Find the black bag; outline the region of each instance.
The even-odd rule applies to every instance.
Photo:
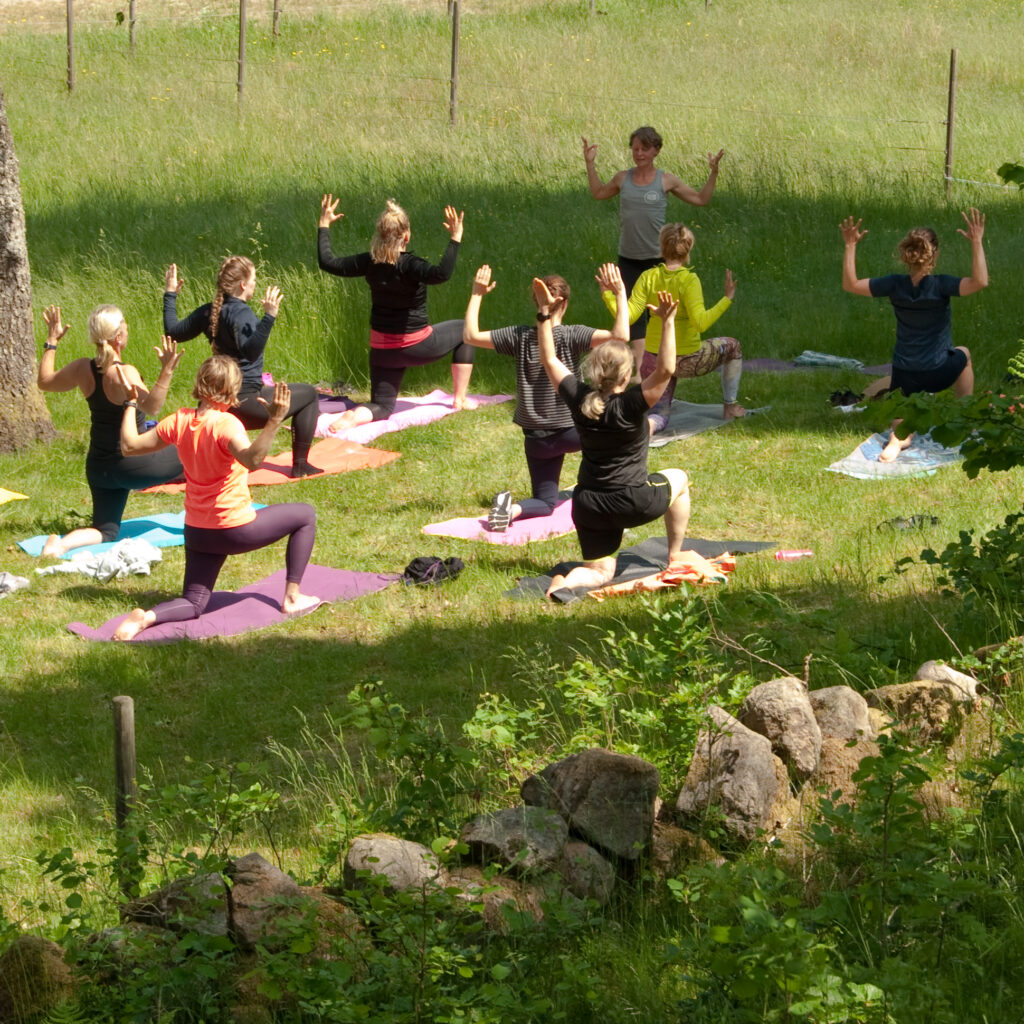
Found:
[[[405,569],[402,575],[402,581],[406,584],[418,584],[423,585],[439,583],[444,580],[456,578],[464,568],[464,564],[458,557],[450,557],[443,560],[436,556],[421,556],[414,559]]]

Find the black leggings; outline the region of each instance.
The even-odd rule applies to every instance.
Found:
[[[310,385],[302,383],[288,384],[291,396],[290,406],[285,418],[292,418],[292,445],[293,467],[305,463],[314,438],[319,412],[318,396],[315,389]],[[240,397],[239,404],[230,410],[248,430],[262,429],[269,420],[269,407],[274,395],[274,387],[264,387],[257,392],[250,392]],[[261,397],[267,402],[266,406],[257,400]]]
[[[568,427],[553,433],[545,432],[548,436],[540,436],[524,431],[524,448],[531,481],[532,498],[517,501],[522,511],[519,518],[525,519],[549,515],[558,503],[560,476],[566,454],[580,451],[580,440],[575,427]]]
[[[370,402],[361,404],[370,410],[374,421],[388,418],[394,409],[406,367],[426,365],[435,362],[448,353],[452,353],[452,362],[458,364],[473,364],[475,349],[462,341],[464,320],[449,320],[432,326],[430,335],[421,341],[408,347],[389,349],[371,348],[369,358],[371,393]]]
[[[184,532],[186,562],[182,597],[161,603],[152,609],[156,616],[155,623],[197,619],[207,606],[220,571],[228,555],[245,553],[265,547],[288,535],[285,558],[287,583],[300,583],[311,554],[315,537],[316,517],[312,506],[302,503],[284,503],[258,509],[254,520],[241,526],[222,529],[197,528],[186,524]]]
[[[92,526],[100,532],[104,542],[111,542],[117,539],[124,511],[130,492],[169,482],[183,476],[184,471],[175,448],[169,447],[150,454],[110,459],[86,459],[86,478],[91,491],[93,506]]]

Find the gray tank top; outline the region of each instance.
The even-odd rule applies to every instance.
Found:
[[[659,233],[665,222],[667,201],[662,181],[662,172],[658,170],[652,184],[641,187],[633,183],[633,169],[626,173],[620,189],[620,219],[621,227],[619,254],[628,258],[640,260],[660,258]]]

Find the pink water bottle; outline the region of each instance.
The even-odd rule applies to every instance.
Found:
[[[790,561],[805,558],[813,557],[813,551],[809,549],[797,549],[793,550],[780,550],[775,552],[774,556],[777,561]]]

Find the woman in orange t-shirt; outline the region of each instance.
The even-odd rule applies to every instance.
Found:
[[[258,468],[268,454],[274,435],[287,414],[290,402],[289,388],[283,383],[276,384],[267,424],[251,444],[242,423],[228,411],[237,401],[242,375],[235,360],[219,354],[206,360],[198,369],[193,395],[199,400],[197,409],[183,409],[161,420],[155,428],[139,435],[134,418],[134,388],[125,384],[133,399],[126,402],[121,431],[121,447],[124,455],[139,455],[175,446],[185,470],[185,572],[182,597],[165,602],[147,611],[136,607],[118,627],[113,638],[127,641],[155,623],[196,619],[206,607],[226,556],[257,550],[287,536],[285,592],[281,607],[284,614],[296,614],[316,608],[320,599],[300,593],[301,582],[315,539],[315,510],[306,503],[284,503],[253,510],[247,483],[247,471]]]

